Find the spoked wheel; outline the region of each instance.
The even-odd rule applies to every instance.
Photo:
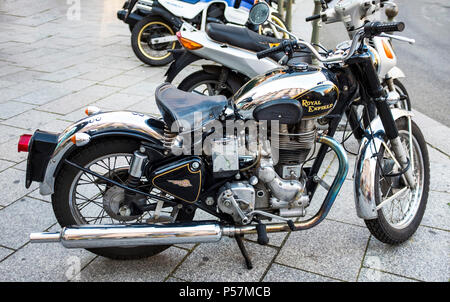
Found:
[[[412,169],[416,184],[415,190],[410,188],[403,176],[399,175],[401,170],[396,164],[389,151],[383,146],[379,150],[378,166],[375,176],[375,198],[378,209],[378,218],[371,220],[365,220],[366,225],[374,236],[382,242],[390,244],[397,244],[405,241],[411,237],[417,229],[423,217],[428,197],[429,187],[429,159],[425,141],[421,132],[417,125],[411,121],[412,136],[410,137],[408,119],[403,118],[396,122],[399,132],[400,138],[404,147],[407,151],[410,162],[409,168]],[[411,145],[412,147],[412,160],[411,157]],[[385,143],[390,147],[388,142]]]
[[[56,177],[55,192],[52,196],[53,207],[57,220],[62,227],[73,225],[97,224],[126,224],[184,222],[193,220],[194,213],[192,209],[173,207],[165,207],[158,211],[147,211],[143,212],[129,206],[125,202],[125,191],[121,188],[111,184],[70,166],[64,166]],[[99,174],[123,184],[127,181],[129,168],[134,151],[139,149],[139,143],[133,140],[121,139],[95,141],[71,158],[72,161]],[[118,247],[89,249],[92,253],[115,259],[135,259],[152,256],[161,252],[170,246],[140,246],[138,247]],[[163,193],[151,187],[147,179],[143,176],[138,189],[155,194],[163,195]],[[156,205],[156,201],[143,196],[136,195],[135,199],[133,204],[142,205]]]
[[[228,98],[232,96],[235,92],[230,86],[225,83],[220,85],[219,74],[213,74],[200,70],[190,75],[183,80],[178,87],[180,89],[184,91],[191,92],[203,95],[223,95]]]
[[[151,16],[144,18],[135,25],[133,29],[131,39],[133,51],[140,60],[148,65],[157,66],[165,65],[173,60],[173,55],[168,51],[176,48],[178,43],[176,40],[175,33],[171,26],[163,19]],[[154,42],[156,38],[165,38],[170,39],[166,42]]]

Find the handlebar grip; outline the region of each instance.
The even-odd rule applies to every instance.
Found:
[[[321,15],[319,14],[315,14],[317,15],[313,15],[306,18],[305,21],[308,22],[322,18],[321,17]]]
[[[278,52],[283,51],[283,46],[281,42],[278,46],[263,50],[256,53],[257,58],[260,59],[261,59],[270,55],[270,54]]]
[[[388,32],[403,31],[405,28],[405,24],[402,22],[393,22],[387,23],[377,22],[373,22],[365,25],[364,28],[365,34],[369,36],[373,36],[377,35],[381,33]]]

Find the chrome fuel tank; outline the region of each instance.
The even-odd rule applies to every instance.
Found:
[[[318,68],[310,66],[302,70],[292,67],[285,67],[272,70],[262,75],[257,76],[245,84],[233,97],[233,101],[241,116],[246,119],[253,119],[253,110],[260,105],[270,101],[289,99],[299,100],[303,109],[303,119],[315,119],[327,115],[334,107],[339,96],[339,90],[337,84],[337,80],[333,73],[324,68]]]

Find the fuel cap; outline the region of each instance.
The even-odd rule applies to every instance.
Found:
[[[297,71],[307,71],[309,67],[310,66],[306,63],[302,62],[294,62],[296,63],[292,63],[288,64],[288,66],[296,70]]]

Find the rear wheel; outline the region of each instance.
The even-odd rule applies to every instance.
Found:
[[[149,65],[156,66],[166,65],[173,60],[173,54],[168,50],[176,49],[178,41],[171,41],[160,43],[153,43],[151,39],[168,37],[175,38],[175,31],[168,22],[161,18],[152,16],[148,16],[138,22],[133,28],[131,38],[131,42],[133,50],[137,57],[143,62]]]
[[[91,224],[121,224],[167,222],[179,222],[192,221],[194,214],[194,210],[183,208],[163,208],[155,220],[154,212],[145,212],[137,215],[132,213],[122,204],[124,190],[98,179],[93,176],[66,164],[56,176],[55,191],[51,198],[55,215],[59,223],[63,227],[72,225]],[[128,177],[128,170],[134,151],[139,149],[139,142],[127,139],[112,139],[95,141],[81,150],[74,156],[69,159],[82,166],[123,184],[125,183]],[[117,247],[87,249],[95,254],[114,259],[136,259],[153,256],[170,247],[170,246],[157,246]],[[141,179],[140,189],[151,191],[156,194],[161,194],[156,190],[152,190],[145,179]],[[143,197],[138,202],[155,205],[156,201]]]
[[[377,206],[382,206],[378,210],[378,218],[371,220],[365,220],[366,225],[372,234],[379,240],[385,243],[392,244],[398,244],[403,242],[410,238],[416,231],[423,217],[428,197],[430,176],[429,173],[429,159],[426,144],[423,136],[419,128],[415,123],[411,121],[412,136],[410,141],[408,119],[404,118],[396,121],[400,138],[405,149],[408,153],[408,158],[410,158],[411,145],[413,152],[413,160],[410,159],[410,168],[413,168],[413,173],[416,183],[416,187],[413,191],[407,186],[405,181],[402,176],[392,176],[399,172],[399,170],[389,152],[382,145],[379,151],[378,166],[375,175],[375,201]],[[386,143],[389,148],[389,142]]]
[[[191,92],[203,95],[224,95],[228,98],[232,96],[236,92],[229,85],[225,83],[221,84],[219,78],[220,74],[214,74],[203,71],[205,70],[201,70],[191,74],[182,81],[178,87],[179,89],[184,91]]]

